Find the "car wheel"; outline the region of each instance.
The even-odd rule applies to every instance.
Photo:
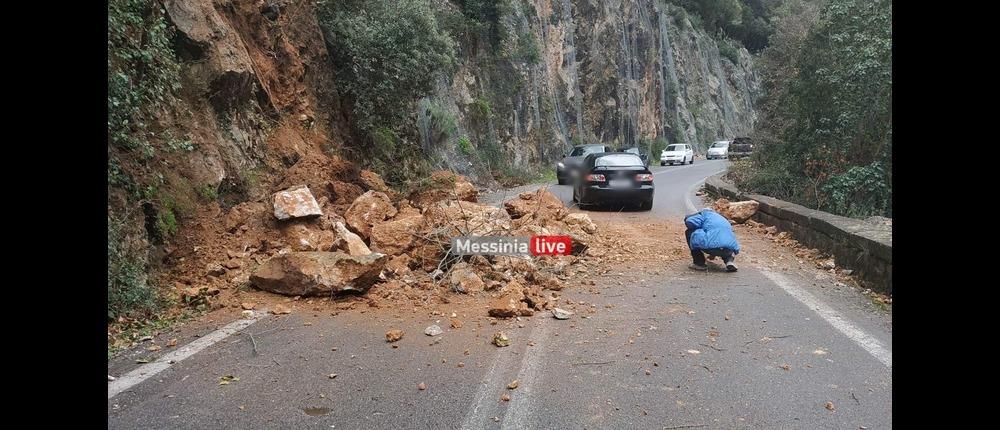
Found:
[[[564,185],[568,182],[565,179],[561,178],[557,178],[557,183],[560,185]]]
[[[689,164],[693,164],[694,162],[694,158],[693,155],[689,163]]]
[[[666,164],[665,162],[661,161],[660,166],[665,166]]]

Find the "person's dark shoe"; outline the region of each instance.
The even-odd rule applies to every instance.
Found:
[[[708,268],[707,265],[698,265],[696,264],[692,263],[687,266],[691,269],[699,271],[707,271]]]
[[[733,262],[730,262],[726,264],[726,268],[727,272],[735,272],[739,269],[736,266]]]

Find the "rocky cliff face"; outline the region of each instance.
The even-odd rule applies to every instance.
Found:
[[[519,45],[536,46],[539,55],[514,57],[503,67],[470,46],[461,46],[463,64],[454,76],[440,81],[434,94],[421,101],[417,111],[424,151],[438,156],[444,166],[478,178],[477,162],[502,163],[520,167],[548,165],[576,142],[600,142],[620,146],[650,147],[655,140],[704,144],[749,133],[755,123],[754,100],[760,89],[752,58],[742,46],[726,59],[713,38],[693,26],[680,8],[652,0],[534,0],[514,3],[501,19],[509,34],[520,35]],[[444,141],[435,141],[426,125],[436,109],[444,109],[458,120],[459,131]],[[457,141],[467,135],[473,149]]]
[[[741,47],[731,59],[721,55],[716,40],[693,26],[681,9],[658,0],[510,0],[499,23],[514,36],[512,54],[498,60],[488,49],[467,42],[459,47],[460,68],[453,75],[439,78],[434,93],[416,103],[412,127],[427,158],[440,168],[450,168],[488,185],[497,170],[531,171],[549,165],[575,143],[594,142],[650,148],[655,140],[704,144],[750,132],[756,118],[753,106],[759,87],[751,56]],[[178,29],[174,47],[182,64],[181,101],[161,117],[162,127],[193,144],[195,150],[174,160],[183,177],[173,180],[211,188],[236,202],[256,193],[255,186],[311,154],[341,152],[350,155],[356,142],[338,96],[331,65],[313,2],[280,0],[164,0],[163,5],[170,22]],[[444,134],[433,131],[443,115],[457,130]],[[442,7],[459,9],[454,3],[442,1]]]

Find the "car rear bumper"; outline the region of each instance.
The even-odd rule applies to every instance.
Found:
[[[588,204],[607,203],[635,203],[652,202],[654,194],[654,187],[651,185],[643,185],[638,188],[616,188],[602,187],[594,185],[581,188],[583,193],[579,196],[580,203]]]

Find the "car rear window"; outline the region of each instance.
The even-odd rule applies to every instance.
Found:
[[[675,145],[671,145],[667,146],[666,151],[684,151],[686,145],[681,144],[677,144]]]
[[[570,155],[571,156],[584,156],[592,153],[605,152],[603,146],[585,146],[574,148]]]
[[[601,157],[595,160],[595,167],[614,167],[637,166],[643,166],[643,162],[638,156],[631,154],[614,154]]]
[[[716,142],[711,146],[714,148],[727,147],[729,144],[729,142]]]

